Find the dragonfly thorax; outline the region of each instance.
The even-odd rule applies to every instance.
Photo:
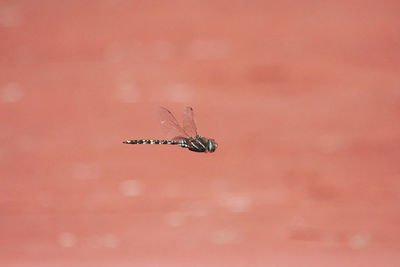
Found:
[[[184,139],[182,144],[181,146],[187,148],[192,151],[197,152],[214,152],[218,146],[215,140],[206,138],[198,135],[196,135],[196,136]]]

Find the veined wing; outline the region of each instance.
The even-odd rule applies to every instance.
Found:
[[[197,134],[197,128],[194,119],[193,109],[191,107],[187,107],[184,109],[183,128],[184,130],[190,137],[198,135]]]
[[[167,109],[163,107],[160,107],[159,111],[160,121],[161,127],[165,135],[168,140],[180,140],[184,138],[190,137],[185,131],[179,124],[176,119],[171,112]]]

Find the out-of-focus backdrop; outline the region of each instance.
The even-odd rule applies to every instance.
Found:
[[[1,0],[0,8],[0,266],[380,266],[398,266],[400,259],[400,123],[400,1],[231,1],[137,1],[119,0],[55,1]],[[171,146],[123,145],[122,140],[133,138],[162,138],[157,113],[158,106],[168,107],[181,121],[183,108],[188,105],[194,107],[199,133],[217,140],[219,147],[214,154],[202,154]]]

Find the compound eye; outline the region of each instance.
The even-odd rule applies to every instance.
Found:
[[[216,143],[214,141],[210,140],[208,142],[208,149],[210,152],[214,152],[216,148]]]

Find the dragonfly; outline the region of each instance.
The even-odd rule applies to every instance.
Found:
[[[185,107],[184,111],[183,122],[183,127],[180,125],[174,116],[171,111],[163,107],[159,107],[159,114],[161,127],[167,138],[167,140],[149,139],[145,139],[127,140],[122,142],[125,144],[158,144],[177,145],[183,148],[187,148],[191,151],[196,152],[213,152],[217,149],[218,145],[213,138],[211,139],[198,135],[196,125],[194,119],[193,108],[189,107]]]

